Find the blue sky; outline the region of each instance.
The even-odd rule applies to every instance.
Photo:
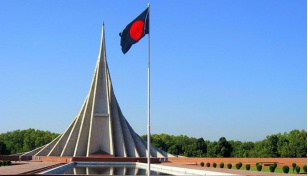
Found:
[[[256,141],[264,139],[267,135],[286,132],[296,129],[307,129],[307,71],[307,6],[305,0],[251,0],[217,0],[196,0],[194,1],[151,1],[150,23],[151,55],[151,133],[156,134],[164,133],[176,135],[181,134],[213,141],[217,141],[221,136],[229,140]],[[147,68],[148,38],[146,37],[132,47],[126,55],[121,52],[119,32],[147,7],[148,1],[66,1],[25,1],[3,0],[0,4],[0,98],[0,118],[1,122],[0,133],[20,129],[32,128],[62,133],[78,113],[89,90],[99,50],[102,23],[105,22],[107,57],[115,94],[125,117],[139,135],[146,134],[147,116]]]

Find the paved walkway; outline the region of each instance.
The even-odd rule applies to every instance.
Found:
[[[15,162],[13,161],[11,166],[1,166],[0,169],[0,175],[15,175],[30,171],[53,165],[57,164],[59,163],[53,162],[27,162],[23,161],[19,162]]]

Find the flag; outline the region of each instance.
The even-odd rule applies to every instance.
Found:
[[[138,42],[145,34],[149,34],[149,8],[148,8],[145,10],[136,18],[130,23],[129,23],[123,31],[119,34],[121,38],[121,43],[122,51],[124,54],[130,49],[132,45]]]

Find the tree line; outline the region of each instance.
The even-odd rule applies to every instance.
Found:
[[[30,151],[36,148],[44,145],[50,142],[60,134],[58,134],[49,132],[49,131],[36,130],[31,128],[24,130],[16,130],[11,132],[1,133],[0,136],[0,154],[3,155],[13,154],[25,152]]]
[[[266,136],[265,140],[254,142],[245,142],[230,140],[228,141],[225,137],[221,137],[218,141],[211,141],[200,138],[189,137],[185,135],[181,135],[177,136],[165,134],[155,134],[151,135],[151,145],[168,152],[169,153],[189,157],[242,157],[246,158],[251,157],[293,157],[307,157],[307,132],[304,130],[293,130],[288,133],[280,133]],[[148,139],[146,135],[141,136],[144,140]]]
[[[181,135],[177,136],[165,134],[155,134],[151,135],[151,145],[169,153],[189,157],[307,157],[307,132],[304,130],[293,130],[288,133],[281,133],[269,135],[263,140],[255,142],[245,142],[230,140],[228,141],[225,137],[221,137],[218,141],[211,141],[200,138],[189,137],[185,135]],[[37,130],[31,128],[24,130],[17,130],[0,134],[0,155],[15,154],[29,151],[46,144],[50,142],[60,134],[47,131]],[[142,138],[146,140],[147,136],[143,134]]]

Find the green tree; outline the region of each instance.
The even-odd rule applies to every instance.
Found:
[[[7,155],[11,153],[7,150],[6,144],[4,142],[0,141],[0,155]]]
[[[3,133],[0,134],[0,140],[4,143],[6,147],[7,153],[12,154],[20,153],[29,151],[46,144],[50,142],[56,137],[58,136],[58,134],[49,132],[50,131],[44,131],[32,129],[30,128],[31,129],[21,130],[16,130],[11,132]]]
[[[230,157],[232,151],[232,147],[230,143],[227,141],[225,137],[221,137],[218,142],[217,144],[218,156],[226,157]]]
[[[279,140],[277,135],[269,135],[271,136],[267,136],[266,144],[266,148],[268,151],[267,150],[268,156],[269,157],[279,157],[278,150],[278,140]]]
[[[207,157],[216,157],[220,154],[219,153],[217,145],[219,143],[215,141],[213,142],[209,142],[207,146],[208,146],[207,149]]]

